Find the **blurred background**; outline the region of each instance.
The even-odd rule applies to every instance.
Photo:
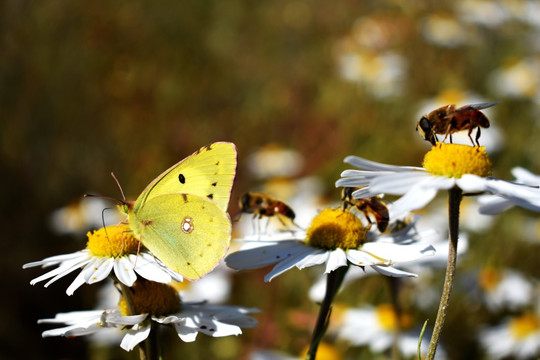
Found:
[[[96,1],[88,2],[7,0],[0,2],[0,163],[2,170],[1,222],[6,253],[0,262],[3,293],[0,358],[82,359],[137,358],[136,352],[126,353],[115,344],[109,347],[84,339],[40,338],[46,327],[35,322],[62,312],[96,308],[99,285],[81,287],[71,298],[64,291],[76,275],[68,276],[47,288],[28,284],[44,270],[22,270],[22,264],[84,248],[88,229],[99,227],[102,207],[90,210],[99,223],[88,222],[79,199],[86,193],[122,197],[110,173],[114,172],[128,198],[134,199],[155,176],[202,146],[215,141],[233,141],[237,146],[239,163],[229,213],[238,212],[237,198],[247,190],[263,190],[291,203],[300,217],[340,200],[334,182],[346,167],[341,160],[351,154],[390,164],[419,166],[430,145],[414,133],[418,117],[440,106],[453,103],[458,105],[497,100],[502,102],[486,111],[493,127],[482,131],[481,145],[485,145],[494,165],[494,176],[512,180],[511,169],[518,165],[540,174],[538,117],[540,108],[540,5],[535,1],[516,0],[486,1],[477,0],[406,2],[392,0],[366,1],[279,0],[270,2],[242,1]],[[259,326],[235,338],[213,339],[200,335],[195,344],[172,340],[170,352],[186,359],[247,359],[255,349],[276,349],[297,357],[309,341],[318,307],[307,295],[315,277],[308,271],[292,271],[268,284],[263,283],[264,270],[241,273],[229,278],[231,293],[224,303],[260,308]],[[486,268],[497,272],[509,268],[519,271],[536,290],[540,249],[537,214],[516,209],[487,221],[486,227],[470,229],[468,250],[461,260],[458,276],[465,284]],[[506,317],[536,311],[533,300],[519,308],[490,311],[479,296],[461,290],[458,283],[442,342],[450,359],[489,358],[477,335],[482,328],[501,324]],[[350,306],[389,302],[388,285],[375,275],[352,284],[339,296]],[[386,358],[385,352],[374,354],[367,345],[353,347],[337,340],[334,345],[342,358]],[[437,302],[417,311],[410,300],[403,305],[415,314],[417,323],[435,317]],[[442,283],[442,271],[432,271],[433,285],[437,293]],[[478,225],[474,213],[463,212],[461,216]],[[60,208],[69,219],[58,218]]]

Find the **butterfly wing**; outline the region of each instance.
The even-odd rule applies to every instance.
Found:
[[[140,237],[142,244],[146,247],[169,268],[192,280],[198,279],[213,269],[223,257],[228,248],[231,236],[231,223],[228,215],[214,203],[196,195],[186,194],[168,194],[151,197],[137,213],[129,212],[129,222],[135,234]]]
[[[232,186],[236,171],[237,157],[236,148],[233,143],[225,142],[217,142],[203,147],[188,157],[171,167],[151,182],[141,194],[134,204],[133,211],[137,212],[150,200],[161,195],[177,193],[192,194],[212,201],[223,211],[227,211]]]

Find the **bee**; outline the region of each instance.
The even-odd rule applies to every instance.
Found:
[[[368,198],[357,199],[353,198],[352,193],[357,189],[350,187],[345,187],[342,192],[342,196],[343,208],[344,210],[351,206],[353,206],[363,213],[369,224],[368,229],[372,226],[373,223],[369,215],[373,215],[376,221],[378,230],[382,233],[387,229],[389,222],[389,211],[384,201],[380,197],[376,196]]]
[[[452,134],[459,131],[468,130],[468,135],[473,145],[480,146],[478,141],[481,133],[480,128],[488,128],[490,125],[488,118],[479,110],[485,109],[497,104],[499,101],[466,105],[456,109],[454,104],[444,106],[432,111],[427,115],[422,117],[417,124],[416,129],[424,140],[431,142],[434,146],[438,140],[436,134],[445,134],[443,141],[449,136],[452,144]],[[474,128],[477,128],[476,136],[474,142],[471,134]]]
[[[264,217],[277,217],[284,226],[287,226],[283,218],[289,219],[294,225],[295,214],[290,206],[283,202],[274,198],[268,194],[256,192],[247,192],[241,196],[239,201],[240,211],[237,218],[238,220],[242,213],[249,213],[253,214],[253,217],[258,217],[258,219],[262,219]]]

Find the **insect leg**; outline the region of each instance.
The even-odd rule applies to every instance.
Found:
[[[480,127],[477,127],[477,129],[476,138],[475,136],[477,146],[480,147],[479,142],[479,140],[481,133]],[[470,133],[472,129],[470,129],[469,132],[469,136],[471,139],[472,142],[472,139],[470,135]]]

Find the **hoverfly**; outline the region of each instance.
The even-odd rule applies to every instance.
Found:
[[[481,133],[480,128],[488,128],[490,125],[488,118],[479,110],[485,109],[497,104],[499,101],[491,102],[467,105],[457,108],[453,104],[444,106],[432,111],[427,115],[423,116],[417,123],[416,129],[424,140],[428,141],[434,146],[438,140],[436,134],[444,135],[443,142],[449,135],[452,144],[452,134],[459,131],[468,130],[468,135],[473,145],[480,146],[478,141]],[[476,136],[474,142],[471,134],[474,128],[477,128]]]
[[[356,189],[352,187],[345,187],[342,192],[343,209],[347,209],[348,207],[353,206],[359,211],[363,213],[369,224],[368,230],[373,223],[370,217],[370,213],[375,218],[378,229],[381,233],[385,231],[389,223],[389,211],[384,201],[380,197],[376,196],[368,198],[354,199],[352,194]]]

